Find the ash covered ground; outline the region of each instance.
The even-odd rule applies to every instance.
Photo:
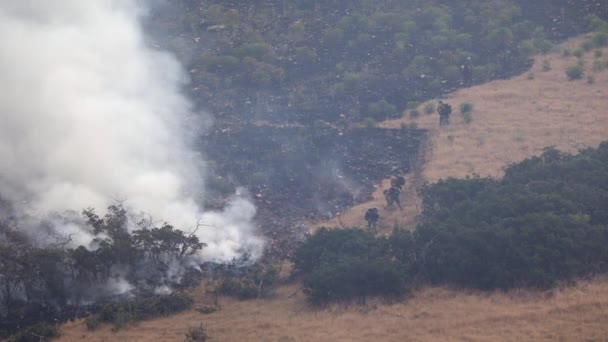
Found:
[[[375,186],[382,180],[396,174],[406,174],[412,171],[413,163],[418,153],[420,144],[425,135],[424,130],[410,129],[393,130],[374,128],[360,128],[340,130],[330,126],[315,127],[254,125],[248,125],[218,127],[202,137],[200,142],[208,158],[212,172],[209,181],[212,201],[220,207],[225,194],[232,193],[234,187],[241,186],[249,189],[258,209],[257,220],[264,234],[271,239],[270,250],[284,257],[291,250],[290,246],[307,232],[306,223],[331,217],[348,207],[368,200]]]

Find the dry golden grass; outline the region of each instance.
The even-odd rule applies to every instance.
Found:
[[[70,323],[62,327],[63,336],[58,341],[181,341],[189,327],[198,326],[202,321],[213,341],[450,341],[498,341],[525,340],[602,341],[608,339],[608,279],[598,279],[546,293],[533,293],[522,291],[506,293],[469,293],[441,288],[429,288],[415,293],[412,298],[396,304],[369,303],[365,306],[335,306],[321,310],[310,307],[301,293],[288,298],[297,289],[297,285],[281,286],[274,299],[241,302],[226,298],[220,298],[221,310],[213,314],[203,315],[193,310],[169,317],[140,323],[133,327],[116,332],[105,326],[94,332],[88,332],[83,322]]]
[[[91,334],[81,321],[64,325],[62,341],[182,341],[187,329],[203,323],[214,341],[512,341],[521,340],[608,341],[608,278],[600,278],[546,293],[518,291],[506,293],[469,293],[441,288],[429,288],[417,292],[408,300],[395,304],[372,303],[365,306],[333,307],[323,310],[311,308],[301,293],[291,296],[300,285],[282,285],[273,299],[242,302],[227,298],[221,298],[222,311],[203,316],[194,310],[170,317],[144,322],[114,334],[108,325]],[[426,180],[433,181],[451,176],[460,177],[474,173],[486,176],[500,176],[505,166],[542,152],[544,147],[553,145],[564,151],[574,152],[585,146],[594,146],[608,138],[608,71],[592,74],[593,52],[585,56],[586,74],[595,76],[595,83],[587,85],[586,80],[568,81],[564,72],[565,67],[576,64],[576,57],[563,58],[559,51],[536,59],[533,69],[536,78],[530,80],[524,75],[457,91],[445,98],[453,105],[452,126],[439,129],[437,115],[423,116],[414,121],[408,118],[382,123],[382,127],[393,128],[413,122],[431,132],[420,173],[408,176],[408,186],[403,196],[404,211],[381,211],[381,230],[386,234],[395,224],[408,225],[412,223],[419,205],[414,189]],[[347,210],[340,216],[344,225],[363,226],[363,212],[370,206],[384,208],[382,189],[389,185],[384,181],[374,193],[374,200]],[[459,103],[468,102],[474,104],[473,123],[466,125],[458,112]],[[542,59],[550,60],[552,70],[547,72],[541,70]],[[207,300],[200,289],[194,292],[199,303]],[[581,38],[564,43],[566,47],[578,47]],[[337,218],[319,225],[339,226]]]

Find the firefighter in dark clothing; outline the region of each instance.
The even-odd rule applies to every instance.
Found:
[[[378,210],[377,208],[369,208],[365,213],[364,217],[368,224],[368,228],[370,229],[374,229],[377,227],[377,223],[379,219],[379,215]]]

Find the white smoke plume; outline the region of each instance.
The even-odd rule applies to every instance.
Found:
[[[259,257],[263,242],[255,235],[252,220],[255,213],[255,207],[242,196],[237,196],[223,212],[205,212],[194,199],[202,191],[203,165],[200,156],[189,147],[190,136],[202,125],[191,112],[190,103],[179,93],[185,79],[179,64],[170,54],[147,47],[138,20],[143,11],[140,0],[0,0],[0,166],[0,195],[30,214],[43,215],[55,211],[78,210],[90,207],[103,210],[117,198],[126,200],[125,206],[134,211],[148,213],[185,231],[192,230],[198,221],[206,225],[196,232],[200,239],[208,245],[201,256],[203,260],[228,261],[246,252]],[[78,228],[73,226],[58,227],[72,233]]]

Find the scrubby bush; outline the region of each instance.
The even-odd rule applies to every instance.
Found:
[[[377,295],[399,296],[407,291],[407,285],[410,280],[406,270],[409,259],[394,259],[395,254],[406,255],[408,246],[401,245],[392,247],[388,239],[381,237],[376,237],[370,232],[357,229],[335,229],[331,230],[323,228],[307,239],[301,247],[297,249],[293,258],[295,271],[303,277],[304,290],[313,302],[321,303],[354,299]]]
[[[279,269],[277,265],[258,263],[245,271],[243,275],[239,277],[232,276],[224,278],[217,288],[216,293],[233,297],[244,300],[267,297],[271,295],[274,290],[274,286],[278,280],[279,274]]]
[[[566,74],[569,80],[576,80],[581,79],[584,75],[584,69],[581,65],[577,65],[575,66],[571,66],[566,69]]]
[[[60,335],[59,331],[56,325],[48,323],[42,322],[27,328],[11,336],[8,340],[10,342],[36,342],[49,340]]]
[[[466,102],[460,104],[459,109],[465,123],[468,124],[472,122],[473,106],[473,104]]]
[[[546,59],[542,61],[542,70],[543,72],[547,72],[551,70],[551,64],[549,60]]]
[[[368,114],[373,118],[382,120],[394,115],[397,111],[396,107],[384,99],[374,102],[369,104],[368,109]]]
[[[189,309],[193,303],[192,299],[187,296],[182,294],[174,293],[175,294],[154,296],[137,300],[117,303],[110,303],[103,306],[100,310],[98,314],[88,317],[86,321],[87,328],[94,330],[101,323],[108,323],[113,324],[115,331],[132,322],[144,320],[160,316],[165,316],[183,311]]]
[[[434,103],[433,102],[429,102],[424,105],[424,110],[425,114],[430,115],[435,113],[436,108]]]
[[[364,123],[367,128],[375,128],[377,125],[377,121],[370,117],[368,117],[364,119]]]
[[[416,109],[414,109],[409,112],[409,114],[410,118],[415,119],[419,117],[420,117],[420,112]]]
[[[202,323],[197,327],[193,327],[189,328],[187,333],[185,334],[186,340],[186,342],[202,342],[207,341],[209,337]]]

